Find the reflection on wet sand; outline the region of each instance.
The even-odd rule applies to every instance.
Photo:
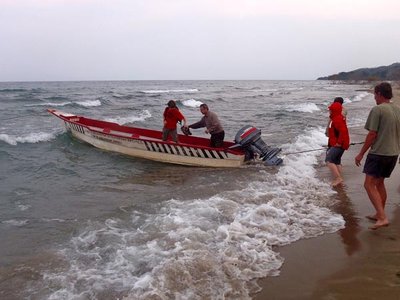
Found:
[[[342,185],[336,188],[338,201],[334,206],[333,209],[337,213],[342,215],[345,221],[345,227],[339,231],[342,241],[345,246],[346,253],[350,256],[361,249],[361,243],[357,236],[361,229],[357,215],[353,205],[350,199],[347,194],[345,185]]]
[[[363,250],[349,262],[348,267],[320,281],[318,287],[309,299],[340,299],[344,300],[361,299],[399,299],[400,291],[400,235],[398,229],[400,225],[400,207],[394,210],[390,226],[381,231],[371,231],[367,229],[363,229],[360,234],[361,243],[364,245]]]

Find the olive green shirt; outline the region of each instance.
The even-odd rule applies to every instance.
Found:
[[[395,156],[400,154],[400,108],[392,103],[383,103],[372,108],[370,112],[364,128],[370,131],[377,131],[377,136],[374,142],[371,146],[369,153],[374,154],[388,156]]]

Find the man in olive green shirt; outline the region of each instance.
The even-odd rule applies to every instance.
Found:
[[[366,175],[365,177],[364,186],[371,201],[376,211],[375,214],[367,216],[368,219],[375,221],[375,224],[369,228],[374,230],[384,226],[388,226],[389,222],[384,210],[386,202],[387,196],[386,190],[384,182],[385,178],[389,178],[396,164],[398,156],[400,153],[400,108],[389,101],[393,97],[391,85],[387,82],[383,82],[375,87],[374,94],[377,106],[373,107],[369,114],[365,127],[369,132],[366,137],[364,144],[359,153],[355,158],[356,165],[360,166],[364,155],[370,147],[370,150],[367,156],[363,171]]]

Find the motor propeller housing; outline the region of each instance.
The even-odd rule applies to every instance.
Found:
[[[246,151],[246,161],[254,158],[256,154],[264,161],[266,165],[272,166],[276,166],[282,164],[283,160],[277,156],[281,150],[281,148],[272,147],[267,145],[261,138],[261,131],[255,127],[250,125],[246,125],[238,131],[235,137],[235,143],[240,147]]]

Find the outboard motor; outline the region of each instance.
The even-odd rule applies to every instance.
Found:
[[[260,158],[264,161],[266,165],[273,166],[279,165],[284,161],[276,155],[281,151],[281,148],[274,148],[269,146],[265,144],[261,137],[261,131],[255,127],[248,125],[246,125],[238,131],[235,137],[235,142],[239,148],[240,147],[245,150],[246,154],[246,161],[254,158],[255,154],[258,154]]]

